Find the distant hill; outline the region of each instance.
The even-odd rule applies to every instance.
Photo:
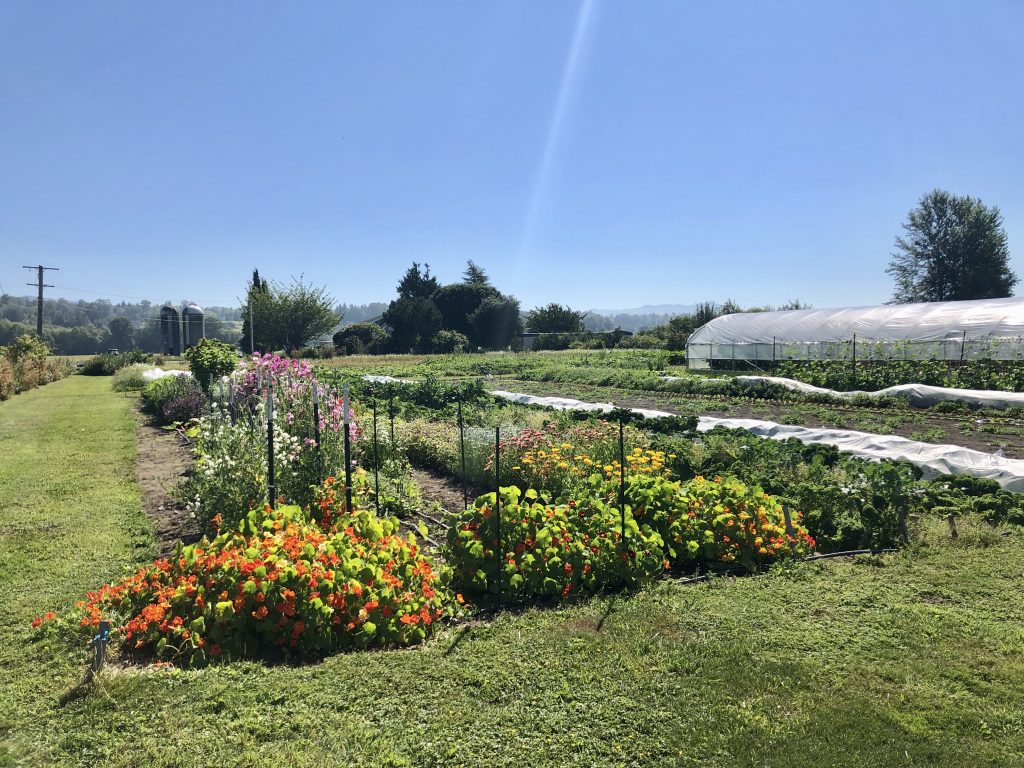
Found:
[[[631,315],[676,315],[692,313],[696,309],[696,305],[666,304],[661,304],[657,305],[645,305],[640,307],[620,309],[592,309],[587,311],[593,314],[608,316]]]

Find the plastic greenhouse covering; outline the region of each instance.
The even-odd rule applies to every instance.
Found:
[[[768,361],[791,359],[885,360],[900,359],[1017,359],[1024,355],[1024,298],[919,303],[831,309],[815,309],[731,314],[716,318],[695,331],[689,338],[686,352],[690,367],[705,368],[711,360]]]

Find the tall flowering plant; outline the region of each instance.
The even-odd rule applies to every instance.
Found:
[[[314,490],[328,474],[344,475],[345,398],[336,388],[321,386],[308,363],[272,355],[256,355],[213,390],[215,401],[210,413],[188,433],[195,440],[196,464],[190,483],[189,502],[197,518],[208,523],[216,512],[224,522],[235,524],[267,500],[269,482],[268,403],[273,405],[275,499],[307,507],[314,499]],[[347,427],[352,447],[357,446],[361,434],[353,409],[349,407]]]

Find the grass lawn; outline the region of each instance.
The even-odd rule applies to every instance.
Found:
[[[899,556],[802,564],[762,576],[686,586],[666,582],[640,594],[595,599],[567,609],[508,613],[486,622],[448,629],[423,648],[391,652],[349,653],[299,668],[236,663],[194,672],[110,668],[90,689],[79,685],[87,654],[55,638],[35,642],[28,622],[41,611],[62,608],[153,550],[151,527],[142,515],[133,470],[135,450],[129,400],[110,391],[108,378],[72,377],[0,404],[0,713],[0,765],[224,766],[229,765],[506,766],[1024,766],[1024,535],[996,536],[966,528],[956,547],[930,529],[931,542]]]

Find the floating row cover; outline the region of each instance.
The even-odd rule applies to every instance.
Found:
[[[194,304],[187,304],[181,314],[181,323],[176,309],[169,304],[162,307],[160,313],[160,333],[162,350],[163,354],[175,356],[181,354],[183,350],[196,346],[199,340],[205,337],[204,314],[203,309]]]
[[[1019,359],[1024,352],[1024,298],[1005,298],[962,301],[934,302],[831,309],[817,309],[729,314],[716,318],[695,331],[688,339],[687,354],[690,367],[706,367],[711,360],[842,359]]]

